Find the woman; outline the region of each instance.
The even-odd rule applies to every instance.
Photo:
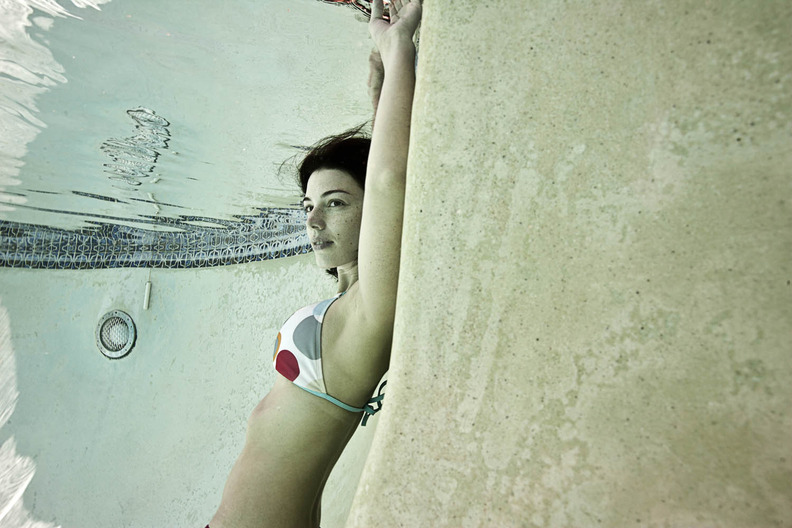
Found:
[[[268,395],[255,408],[249,420],[245,446],[228,479],[219,509],[210,523],[211,528],[319,527],[322,492],[327,478],[360,421],[364,407],[389,364],[398,277],[408,143],[415,78],[413,36],[421,17],[420,0],[392,0],[390,21],[384,20],[383,0],[374,0],[369,30],[384,66],[384,78],[363,183],[353,177],[354,168],[332,160],[328,150],[310,153],[301,167],[308,232],[318,265],[338,274],[338,295],[299,311],[288,320],[279,334],[276,349],[276,368],[280,374]],[[356,139],[345,137],[329,141],[332,151],[361,149]]]

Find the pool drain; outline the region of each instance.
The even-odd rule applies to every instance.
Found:
[[[104,315],[98,323],[96,331],[96,340],[97,346],[102,354],[111,359],[119,359],[127,355],[134,346],[136,338],[136,331],[134,323],[129,315],[119,310],[114,310]]]

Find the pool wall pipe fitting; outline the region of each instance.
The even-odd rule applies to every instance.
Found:
[[[151,292],[151,286],[152,284],[150,280],[146,281],[144,297],[143,306],[144,311],[149,309],[150,294]]]

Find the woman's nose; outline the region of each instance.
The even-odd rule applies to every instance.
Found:
[[[322,214],[318,208],[314,207],[307,215],[307,225],[312,228],[317,229],[323,229],[325,226]]]

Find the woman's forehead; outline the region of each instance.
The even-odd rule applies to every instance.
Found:
[[[308,181],[306,187],[306,198],[310,198],[319,197],[329,191],[334,189],[346,192],[350,194],[357,194],[362,193],[362,189],[355,179],[345,171],[334,169],[319,169],[313,172]]]

